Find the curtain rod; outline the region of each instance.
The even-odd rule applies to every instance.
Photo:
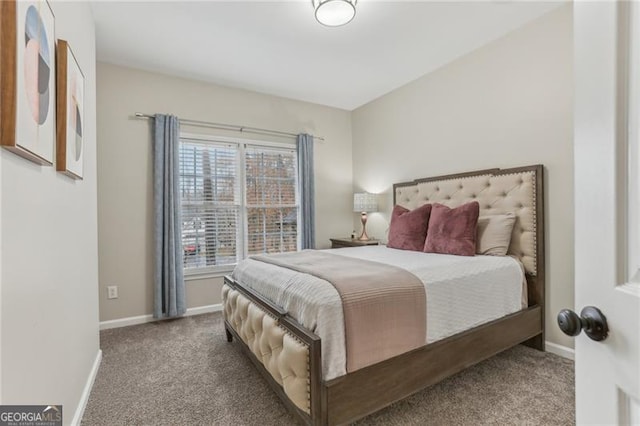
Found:
[[[293,133],[259,128],[227,124],[203,121],[183,119],[179,119],[180,123],[185,125],[199,127],[210,128],[233,131],[237,131],[241,133],[247,133],[258,134],[281,137],[289,137],[293,138],[297,137],[297,134]],[[135,117],[143,119],[154,119],[155,115],[140,113],[142,112],[136,112]],[[313,136],[314,140],[325,141],[324,137]]]

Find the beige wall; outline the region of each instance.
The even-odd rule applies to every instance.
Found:
[[[494,167],[510,167],[541,163],[546,166],[546,214],[547,294],[546,328],[548,341],[572,347],[573,341],[560,333],[554,317],[561,308],[573,306],[573,202],[572,103],[573,89],[572,66],[572,6],[567,5],[494,42],[354,111],[352,115],[354,172],[354,188],[383,194],[384,206],[382,213],[371,215],[369,226],[373,235],[386,238],[392,200],[391,183],[422,177]]]
[[[318,142],[315,148],[316,164],[316,239],[318,248],[328,248],[330,236],[348,235],[352,226],[351,208],[352,179],[351,115],[347,111],[189,80],[141,71],[98,62],[98,197],[100,296],[100,321],[152,314],[152,237],[151,146],[149,122],[132,118],[134,112],[157,113],[171,113],[184,118],[235,124],[294,132],[308,132],[326,138],[326,142]],[[187,307],[196,307],[219,303],[222,278],[186,281]],[[119,286],[119,299],[107,299],[106,286]],[[257,137],[235,133],[218,133],[222,135],[249,138]],[[183,131],[203,133],[202,129],[183,127]],[[295,143],[293,139],[277,139],[282,142]]]
[[[1,262],[0,314],[1,404],[63,404],[64,423],[70,425],[99,349],[98,322],[98,280],[96,171],[95,48],[94,23],[89,5],[84,2],[50,2],[55,16],[55,37],[68,40],[85,75],[84,180],[74,181],[55,171],[54,167],[38,166],[5,150],[0,150]]]

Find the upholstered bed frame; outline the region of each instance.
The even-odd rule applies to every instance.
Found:
[[[515,313],[384,361],[328,381],[322,379],[320,338],[300,325],[282,309],[230,277],[225,277],[223,296],[225,327],[228,341],[238,340],[242,349],[292,413],[303,424],[324,425],[344,424],[354,421],[515,345],[522,343],[540,350],[544,350],[544,304],[545,294],[543,166],[537,165],[510,169],[493,169],[421,179],[394,185],[394,203],[412,209],[426,203],[440,203],[453,207],[475,200],[479,202],[481,216],[514,212],[517,218],[513,231],[509,254],[518,258],[524,265],[528,288],[528,308]]]

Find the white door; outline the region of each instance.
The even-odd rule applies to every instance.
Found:
[[[640,172],[640,7],[640,3],[575,1],[574,6],[574,55],[575,95],[574,99],[575,217],[575,309],[578,315],[585,305],[599,308],[606,318],[609,329],[608,337],[600,342],[592,340],[583,332],[575,338],[576,396],[577,424],[640,424]]]

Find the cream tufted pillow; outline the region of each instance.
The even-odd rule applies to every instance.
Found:
[[[511,213],[487,216],[481,216],[478,218],[477,231],[476,253],[483,255],[505,256],[509,248],[512,233],[516,218],[515,214]]]

